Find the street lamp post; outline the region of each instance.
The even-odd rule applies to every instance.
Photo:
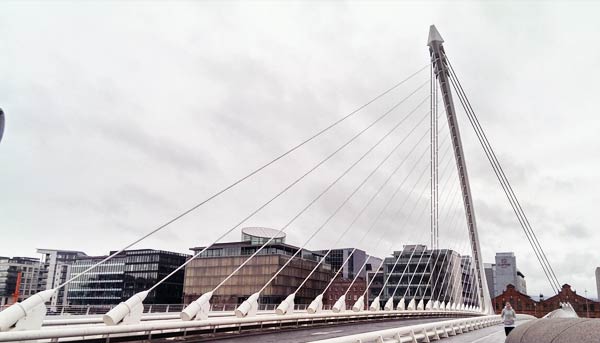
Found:
[[[589,308],[587,294],[587,290],[588,289],[584,290],[586,302],[586,317],[589,318]]]

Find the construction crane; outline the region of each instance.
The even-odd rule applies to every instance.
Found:
[[[13,299],[12,304],[14,304],[18,302],[20,293],[20,288],[22,276],[22,272],[18,272],[17,277],[15,289],[14,293],[12,295]]]

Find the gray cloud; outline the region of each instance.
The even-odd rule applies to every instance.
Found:
[[[428,25],[435,22],[446,40],[445,47],[474,107],[561,280],[581,290],[593,290],[593,261],[600,261],[594,215],[600,192],[597,185],[600,122],[596,117],[593,101],[598,90],[594,82],[600,75],[600,50],[589,45],[600,28],[595,16],[599,6],[591,3],[524,3],[321,3],[317,4],[217,3],[85,3],[72,2],[54,4],[7,2],[0,4],[3,62],[0,67],[0,106],[6,111],[6,131],[0,149],[0,232],[12,242],[3,246],[2,255],[32,255],[36,247],[71,248],[97,255],[124,245],[336,120],[428,62],[426,40]],[[428,77],[427,72],[330,132],[143,244],[147,247],[184,251],[193,246],[207,244],[336,148]],[[546,280],[464,116],[460,121],[486,262],[498,251],[515,250],[520,269],[526,274],[530,292],[550,293]],[[280,227],[417,103],[409,102],[246,224]],[[379,256],[390,253],[376,243],[385,231],[384,241],[397,251],[405,242],[429,242],[428,199],[421,199],[411,217],[410,206],[418,199],[413,195],[404,209],[400,207],[417,178],[412,175],[369,239],[356,245]],[[300,245],[417,121],[416,115],[289,228],[289,243]],[[425,130],[423,125],[308,247],[322,249],[333,241]],[[442,199],[448,198],[440,233],[446,246],[467,252],[466,232],[454,167],[451,162]],[[367,229],[389,195],[416,162],[413,155],[341,245],[352,246]],[[226,239],[238,239],[237,230]]]

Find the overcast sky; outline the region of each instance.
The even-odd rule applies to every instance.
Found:
[[[594,270],[600,263],[600,234],[596,226],[600,190],[596,179],[600,169],[600,121],[596,104],[600,64],[598,5],[591,3],[396,2],[175,2],[0,2],[0,105],[6,113],[6,130],[0,146],[0,256],[35,256],[35,248],[74,249],[98,256],[119,248],[283,152],[426,65],[430,57],[426,45],[429,24],[436,24],[445,40],[445,48],[559,278],[580,292],[596,297]],[[429,94],[427,85],[378,124],[243,226],[281,227],[412,109],[416,112],[288,229],[288,244],[300,245],[405,135],[408,139],[307,247],[321,250],[332,246],[356,214],[404,156],[410,156],[350,232],[336,245],[362,248],[382,258],[407,243],[429,243],[428,154],[419,163],[418,156],[428,148],[427,120],[428,103],[416,107]],[[264,172],[137,246],[185,252],[192,246],[205,246],[353,136],[430,77],[427,69],[384,98]],[[492,262],[496,251],[515,251],[519,268],[526,276],[529,294],[550,294],[550,288],[462,112],[461,126],[485,261]],[[440,227],[441,245],[466,252],[464,217],[452,215],[460,210],[454,166],[451,162],[441,200],[448,198]],[[367,239],[360,239],[404,176],[407,180]],[[440,141],[448,132],[442,115]],[[441,168],[451,156],[441,151]],[[224,240],[239,240],[238,229]],[[427,169],[420,182],[417,175]]]

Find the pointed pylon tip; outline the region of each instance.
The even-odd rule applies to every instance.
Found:
[[[432,42],[438,42],[443,43],[444,41],[440,34],[435,26],[436,25],[431,25],[430,28],[429,33],[427,46],[431,46]]]

